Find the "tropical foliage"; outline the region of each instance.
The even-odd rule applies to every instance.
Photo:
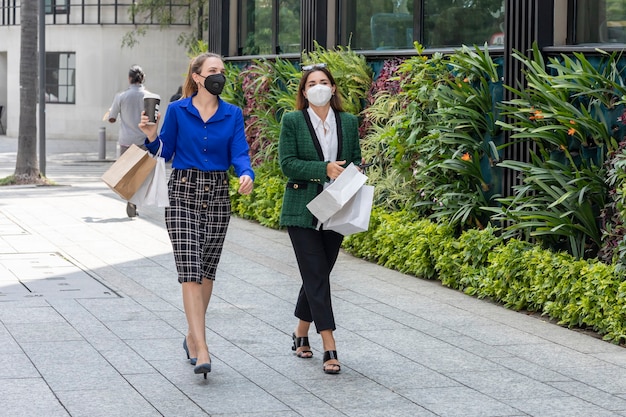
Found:
[[[451,54],[426,56],[418,44],[415,56],[405,59],[393,58],[383,63],[375,81],[363,83],[368,73],[367,64],[350,50],[328,51],[319,48],[300,63],[258,60],[243,69],[232,70],[233,76],[248,77],[239,96],[233,88],[233,99],[242,98],[254,152],[258,180],[251,196],[232,195],[234,213],[277,228],[285,180],[275,159],[280,116],[292,108],[300,64],[325,62],[330,66],[354,113],[361,116],[362,147],[365,158],[374,164],[367,173],[376,188],[375,205],[369,231],[345,238],[343,248],[355,255],[410,274],[433,279],[471,295],[492,299],[514,309],[522,309],[544,313],[565,325],[591,328],[617,344],[626,341],[623,296],[626,286],[621,278],[626,264],[626,154],[624,102],[626,95],[621,84],[621,56],[602,53],[591,60],[583,55],[561,56],[545,60],[536,48],[532,56],[516,55],[524,67],[528,83],[523,89],[502,85],[499,65],[490,56],[487,48],[464,47]],[[528,160],[507,160],[503,157],[509,144],[528,143]],[[519,176],[519,183],[504,197],[500,181],[505,171]],[[503,89],[510,89],[514,98],[503,103]]]

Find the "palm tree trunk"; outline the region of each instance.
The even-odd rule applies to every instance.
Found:
[[[38,41],[38,18],[39,0],[21,0],[21,17],[20,28],[21,32],[20,63],[20,108],[18,142],[17,158],[15,172],[15,176],[23,181],[29,178],[36,179],[40,178],[37,156],[37,115],[38,57],[37,53]]]

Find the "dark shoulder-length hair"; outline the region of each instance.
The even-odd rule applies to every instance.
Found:
[[[298,86],[298,90],[296,100],[296,109],[301,110],[307,108],[309,104],[303,93],[306,87],[306,84],[310,75],[317,71],[323,72],[329,80],[332,86],[335,86],[335,92],[331,98],[330,103],[331,107],[336,111],[342,112],[344,111],[339,91],[336,85],[336,81],[330,72],[326,67],[321,68],[313,68],[310,70],[304,71],[302,77]]]

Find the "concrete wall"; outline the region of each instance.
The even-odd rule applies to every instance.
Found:
[[[171,29],[149,29],[145,37],[140,38],[140,44],[131,49],[121,47],[122,38],[133,26],[65,25],[47,25],[46,30],[46,52],[76,52],[76,104],[46,103],[46,138],[97,139],[100,126],[106,126],[107,138],[117,138],[118,125],[102,121],[102,117],[111,105],[114,95],[128,86],[128,68],[134,64],[141,65],[146,74],[146,88],[162,96],[161,112],[165,111],[169,98],[183,82],[189,61],[184,48],[177,44],[177,38],[184,28],[178,27]],[[20,26],[0,27],[0,104],[5,105],[4,123],[8,136],[18,137],[19,111]],[[33,122],[37,122],[37,114],[33,114]]]

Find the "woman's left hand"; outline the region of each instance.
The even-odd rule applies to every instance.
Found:
[[[246,195],[251,193],[253,188],[253,181],[251,177],[247,175],[243,175],[239,177],[239,182],[240,186],[238,192],[243,195]]]

